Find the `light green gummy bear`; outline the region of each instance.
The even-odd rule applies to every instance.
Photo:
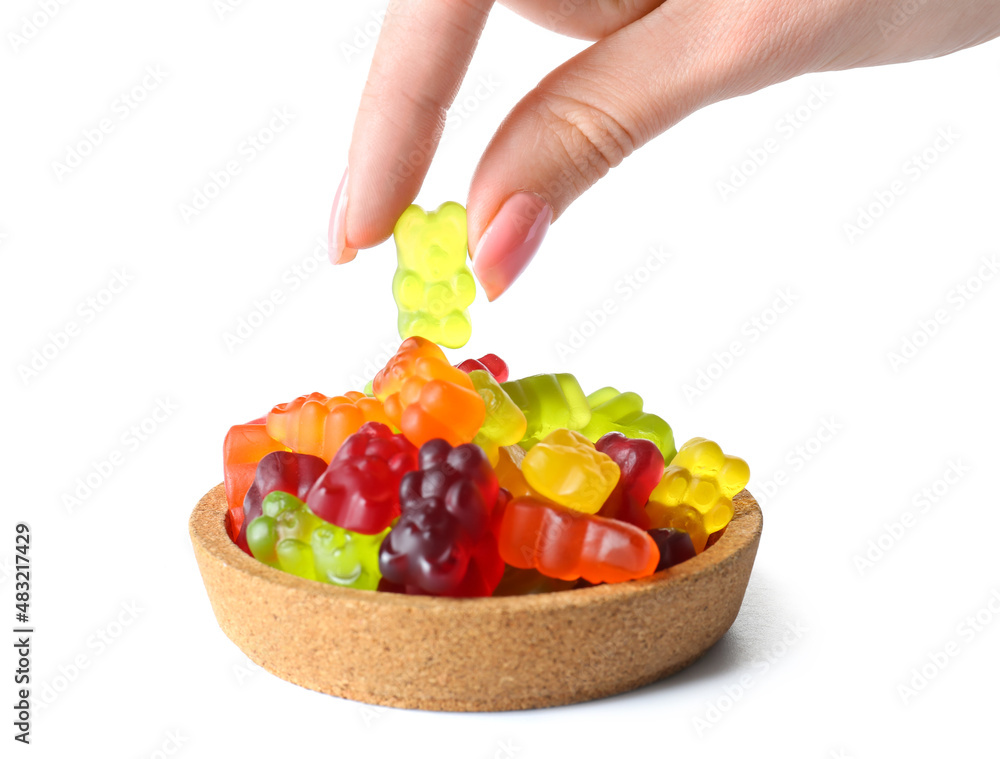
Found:
[[[556,429],[581,430],[591,421],[591,408],[576,378],[571,373],[537,375],[504,383],[502,387],[527,418],[525,438],[519,444],[527,450]]]
[[[248,545],[255,558],[266,564],[303,578],[359,589],[375,590],[381,577],[378,561],[379,548],[390,527],[377,535],[367,535],[342,529],[315,516],[301,500],[287,493],[276,491],[266,496],[262,503],[263,515],[253,520],[248,527],[246,535]]]
[[[643,400],[638,394],[631,392],[621,393],[613,387],[605,387],[590,394],[587,398],[592,414],[590,421],[580,432],[594,443],[603,435],[612,431],[618,431],[630,438],[640,438],[649,440],[656,444],[668,465],[676,454],[674,438],[670,425],[661,418],[653,414],[643,412]]]
[[[472,442],[478,445],[483,449],[492,465],[496,466],[499,459],[499,447],[514,445],[521,441],[524,437],[527,426],[525,415],[496,380],[489,371],[474,370],[469,373],[469,377],[478,393],[483,399],[486,411],[485,420]]]
[[[421,336],[445,347],[456,348],[464,346],[471,336],[471,322],[466,309],[475,299],[475,284],[472,273],[467,265],[467,223],[465,210],[459,203],[447,202],[429,214],[417,205],[410,205],[395,224],[394,235],[397,252],[397,268],[393,281],[393,295],[398,307],[398,329],[401,337]]]

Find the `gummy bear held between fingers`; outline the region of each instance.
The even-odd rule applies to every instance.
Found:
[[[459,203],[447,202],[429,214],[417,205],[411,205],[400,217],[395,226],[394,237],[397,250],[397,269],[393,281],[393,295],[398,307],[398,330],[401,337],[421,336],[446,347],[457,348],[464,346],[471,336],[471,323],[467,310],[475,298],[476,288],[472,273],[467,264],[468,245],[465,209]]]

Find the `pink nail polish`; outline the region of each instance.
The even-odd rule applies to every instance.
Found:
[[[346,169],[334,200],[330,219],[328,237],[328,254],[333,264],[340,264],[353,261],[357,254],[357,250],[348,246],[346,240],[346,230],[347,192],[349,169]]]
[[[551,208],[540,196],[527,192],[521,192],[510,197],[502,206],[483,234],[473,256],[473,268],[489,300],[492,301],[505,292],[522,272],[539,248],[551,223],[553,215]]]

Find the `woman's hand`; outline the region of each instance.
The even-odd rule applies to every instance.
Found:
[[[700,107],[808,73],[938,57],[1000,36],[1000,3],[993,0],[561,0],[504,0],[504,4],[527,18],[556,32],[598,41],[548,75],[516,105],[488,145],[473,178],[467,205],[472,265],[490,300],[503,293],[531,260],[551,223],[580,195],[636,149]],[[336,264],[352,260],[358,249],[376,245],[390,236],[396,219],[415,198],[441,136],[448,110],[459,88],[494,0],[391,0],[355,124],[347,171],[338,191],[330,223],[330,255]]]

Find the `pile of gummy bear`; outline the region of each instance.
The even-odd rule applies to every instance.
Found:
[[[732,498],[749,481],[748,465],[705,438],[693,438],[675,452],[671,427],[661,418],[644,411],[641,397],[606,387],[587,396],[571,374],[543,374],[509,382],[506,364],[493,354],[451,366],[438,344],[411,336],[372,381],[370,394],[353,392],[331,397],[314,393],[274,407],[266,417],[230,428],[224,446],[227,529],[238,545],[264,563],[305,578],[353,588],[442,596],[471,597],[539,592],[636,579],[684,561],[711,546],[734,515]]]
[[[476,289],[467,265],[465,210],[448,202],[431,214],[411,205],[395,229],[399,266],[393,283],[403,344],[365,390],[330,397],[316,392],[276,406],[264,417],[230,429],[223,444],[228,531],[237,545],[263,563],[301,577],[345,587],[432,596],[475,597],[529,594],[637,579],[678,564],[709,548],[734,516],[733,498],[750,480],[746,461],[726,454],[712,441],[695,437],[676,450],[672,429],[662,418],[644,411],[641,396],[607,387],[586,395],[573,374],[543,374],[510,381],[507,364],[493,353],[452,366],[439,345],[462,347],[472,331],[466,310]]]

